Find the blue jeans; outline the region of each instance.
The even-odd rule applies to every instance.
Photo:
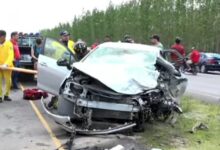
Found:
[[[12,87],[14,88],[18,88],[18,79],[19,73],[17,72],[13,72],[12,75]],[[19,67],[20,66],[19,61],[20,60],[16,60],[14,63],[14,67]]]

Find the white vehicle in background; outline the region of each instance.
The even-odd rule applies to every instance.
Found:
[[[108,134],[132,128],[136,131],[143,131],[145,122],[151,118],[163,118],[164,120],[175,112],[181,113],[182,111],[178,104],[180,96],[185,92],[187,84],[187,79],[170,63],[162,58],[158,49],[154,47],[140,44],[120,43],[105,43],[100,45],[88,54],[79,62],[74,62],[74,58],[66,47],[54,40],[46,38],[44,55],[40,55],[38,67],[38,87],[59,97],[57,110],[48,110],[46,106],[42,101],[43,108],[51,118],[64,129],[70,132],[75,131],[81,134],[88,134],[92,135],[99,134]]]

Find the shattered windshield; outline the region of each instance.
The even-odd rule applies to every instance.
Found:
[[[143,66],[145,64],[154,64],[156,60],[156,53],[151,51],[147,51],[134,49],[126,49],[118,48],[104,47],[100,47],[93,52],[83,61],[84,63],[103,64],[114,64],[121,65],[125,64],[134,65],[139,65]]]

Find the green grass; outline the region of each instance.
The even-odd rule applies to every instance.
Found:
[[[220,150],[220,105],[209,104],[193,99],[189,97],[183,97],[182,100],[182,107],[184,113],[179,116],[177,122],[173,125],[168,123],[160,122],[153,122],[146,125],[146,131],[143,133],[141,133],[142,138],[142,142],[148,147],[155,148],[160,148],[163,150]],[[209,128],[208,130],[198,130],[193,134],[189,132],[196,123],[202,123],[206,124]]]

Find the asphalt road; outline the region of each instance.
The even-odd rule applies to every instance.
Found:
[[[213,73],[205,74],[199,74],[195,76],[191,74],[186,74],[186,75],[188,79],[188,85],[186,94],[189,95],[190,95],[204,101],[212,103],[216,103],[220,104],[220,72],[211,72]]]
[[[12,91],[11,96],[13,100],[12,102],[4,102],[0,104],[0,150],[55,150],[61,145],[66,143],[69,139],[70,135],[68,134],[49,118],[42,109],[40,101],[29,101],[23,100],[23,93],[21,89],[16,91]],[[130,148],[135,147],[135,150],[144,150],[143,146],[136,142],[139,137],[133,136],[128,136],[117,134],[112,135],[96,136],[83,136],[77,135],[74,143],[73,149],[76,150],[92,150],[91,148],[98,150],[97,147],[102,149],[106,148],[110,148],[122,143],[126,150],[130,150]],[[32,83],[23,84],[23,87],[28,88],[33,88],[35,85]],[[63,150],[67,147],[64,144],[64,147],[58,149]]]

